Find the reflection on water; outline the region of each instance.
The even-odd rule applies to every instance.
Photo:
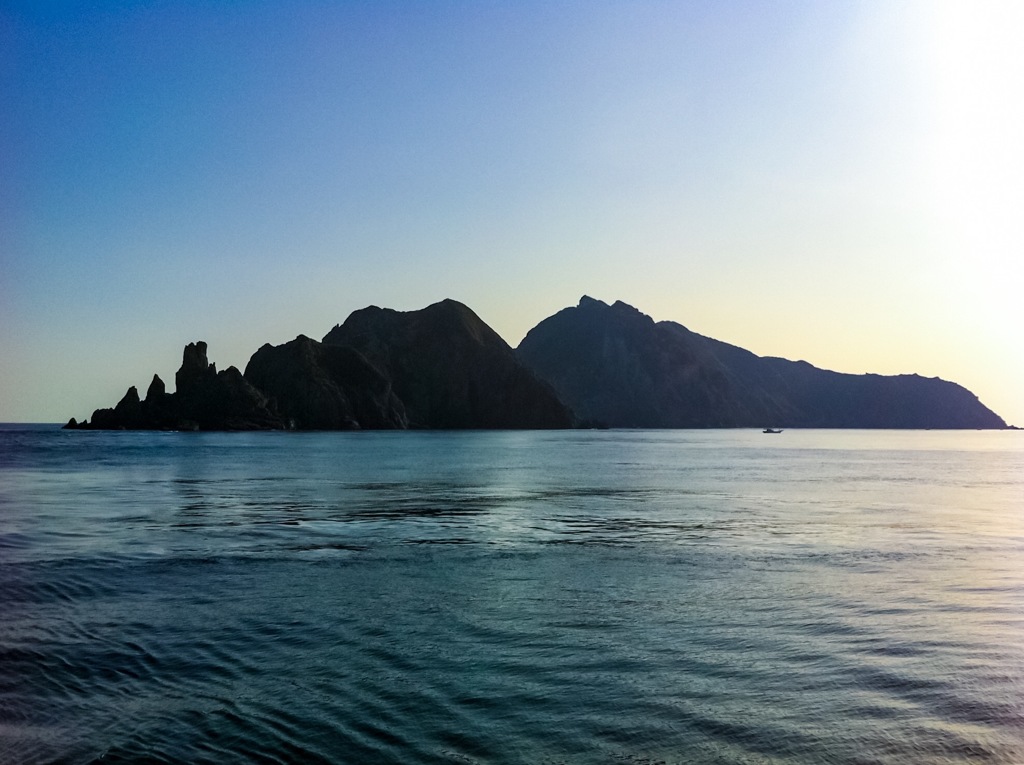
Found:
[[[743,431],[210,434],[64,432],[48,428],[0,435],[0,761],[630,763],[923,763],[1024,761],[1024,517],[1024,442],[1018,433],[788,431],[771,439]]]

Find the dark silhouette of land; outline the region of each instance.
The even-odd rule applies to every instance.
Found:
[[[762,426],[824,428],[1006,428],[1006,423],[964,388],[951,382],[912,375],[885,376],[843,374],[819,369],[805,362],[758,356],[746,350],[694,333],[674,322],[657,322],[622,301],[609,305],[585,296],[576,307],[564,309],[529,331],[517,351],[527,366],[553,385],[563,399],[580,417],[616,427],[669,428]]]
[[[96,410],[87,422],[68,421],[70,429],[248,430],[261,429],[539,429],[596,426],[655,428],[722,427],[923,428],[1005,428],[1007,424],[961,385],[917,376],[848,375],[818,369],[806,363],[761,356],[697,334],[674,322],[656,322],[621,301],[611,306],[585,296],[578,304],[540,322],[515,351],[467,306],[449,299],[418,311],[402,312],[372,306],[355,312],[318,342],[302,335],[280,346],[263,345],[251,358],[243,374],[235,366],[219,372],[208,360],[205,342],[187,344],[172,394],[155,374],[143,400],[133,385],[114,408]]]
[[[418,311],[402,312],[371,307],[353,313],[345,323],[332,329],[321,343],[304,336],[279,346],[264,345],[251,358],[243,375],[233,366],[219,373],[208,361],[205,342],[186,345],[174,395],[165,392],[163,383],[156,376],[144,401],[133,386],[115,408],[95,410],[90,422],[69,422],[66,427],[92,429],[167,429],[192,430],[313,429],[570,428],[576,423],[573,415],[548,384],[541,381],[520,361],[514,350],[469,309],[456,301],[447,300]]]
[[[322,339],[325,345],[353,348],[392,381],[395,394],[404,402],[411,428],[568,428],[574,424],[574,416],[548,384],[538,380],[501,337],[466,306],[453,300],[446,300],[418,311],[405,313],[373,307],[354,312],[343,324],[334,328]]]

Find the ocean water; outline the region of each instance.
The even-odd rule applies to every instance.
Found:
[[[0,763],[166,762],[171,763],[1024,763],[1024,432],[746,431],[400,432],[334,433],[108,433],[8,426],[0,431]]]

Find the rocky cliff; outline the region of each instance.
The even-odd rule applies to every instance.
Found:
[[[571,428],[574,417],[552,389],[526,368],[505,341],[466,306],[450,299],[417,311],[401,312],[372,306],[353,313],[343,324],[335,327],[323,338],[323,345],[353,348],[389,380],[397,397],[403,402],[410,428]]]
[[[304,429],[406,428],[408,421],[403,403],[393,392],[391,381],[358,352],[351,348],[324,345],[300,334],[294,341],[275,347],[266,344],[254,354],[246,367],[245,378],[271,397],[277,409],[293,428]]]
[[[205,342],[186,345],[181,366],[175,376],[176,392],[168,393],[159,377],[155,376],[143,401],[133,386],[113,409],[97,409],[90,420],[80,423],[73,419],[65,427],[83,429],[172,429],[176,430],[418,428],[570,428],[575,420],[548,384],[542,382],[520,362],[514,351],[467,307],[454,301],[445,301],[419,311],[402,313],[373,307],[358,311],[328,334],[323,344],[304,336],[279,346],[264,345],[251,357],[244,375],[232,366],[220,373],[208,360]]]
[[[841,374],[816,368],[807,363],[759,357],[743,349],[701,336],[674,322],[657,322],[621,301],[611,305],[584,296],[577,307],[564,309],[530,331],[517,350],[521,359],[543,379],[547,380],[578,416],[616,427],[712,427],[767,426],[839,428],[1004,428],[1005,422],[982,404],[969,391],[954,383],[911,375],[890,376]]]
[[[167,393],[163,381],[155,374],[144,400],[140,400],[137,390],[133,385],[114,409],[97,409],[90,420],[79,423],[73,419],[65,427],[84,429],[163,429],[186,430],[243,430],[284,428],[287,422],[278,415],[268,397],[244,378],[237,368],[230,367],[220,372],[208,361],[206,342],[189,343],[184,349],[182,364],[176,374],[176,393]]]

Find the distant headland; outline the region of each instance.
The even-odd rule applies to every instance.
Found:
[[[195,430],[542,429],[581,427],[663,428],[710,428],[743,427],[1002,429],[1008,425],[966,389],[954,383],[915,375],[850,375],[819,369],[805,362],[766,357],[697,334],[674,322],[657,322],[621,301],[612,305],[584,296],[579,303],[538,323],[514,350],[467,306],[449,299],[417,311],[401,312],[372,306],[355,312],[318,342],[303,335],[280,346],[263,345],[250,359],[243,374],[235,366],[219,372],[209,361],[205,342],[187,344],[172,394],[155,374],[143,399],[133,385],[115,407],[95,410],[88,421],[69,420],[67,429]]]

